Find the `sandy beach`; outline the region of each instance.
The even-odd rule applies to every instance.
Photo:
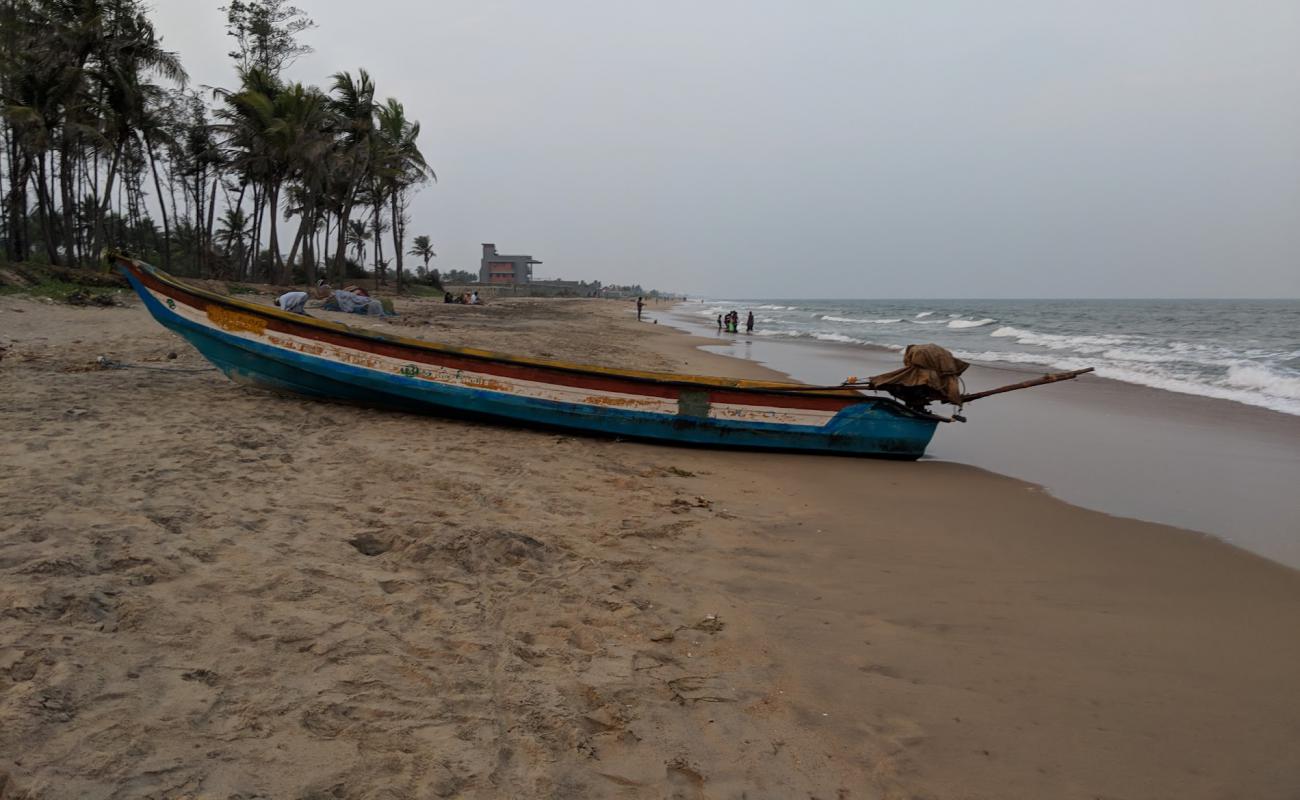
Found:
[[[121,308],[79,308],[0,296],[0,499],[0,799],[20,798],[1008,798],[1296,798],[1300,775],[1300,572],[1198,533],[1073,507],[1034,485],[957,463],[909,463],[673,448],[417,416],[280,396],[230,382],[129,298]],[[596,300],[508,300],[477,308],[399,299],[400,318],[373,324],[440,341],[600,364],[753,377],[771,374],[755,363],[697,349],[716,342],[635,320],[627,304]],[[135,367],[100,369],[98,355]]]

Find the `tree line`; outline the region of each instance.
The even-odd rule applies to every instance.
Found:
[[[315,24],[286,0],[232,0],[224,9],[237,82],[232,88],[191,88],[179,55],[164,48],[142,0],[0,0],[0,186],[0,238],[9,261],[37,260],[64,266],[90,266],[104,247],[122,247],[170,271],[202,277],[280,282],[340,279],[365,269],[368,248],[376,278],[385,280],[392,264],[399,287],[404,279],[404,254],[417,256],[416,272],[423,277],[434,254],[429,236],[416,236],[406,252],[409,202],[414,191],[436,177],[419,148],[420,125],[396,98],[379,99],[374,80],[364,69],[333,73],[325,89],[284,79],[284,70],[310,49],[299,38]]]

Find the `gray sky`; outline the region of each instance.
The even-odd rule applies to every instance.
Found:
[[[413,200],[411,233],[432,235],[440,267],[477,270],[480,241],[543,259],[538,276],[595,279],[732,297],[951,297],[1300,296],[1300,4],[1293,0],[1018,2],[782,2],[413,2],[409,0],[296,0],[320,26],[303,38],[317,50],[290,69],[288,77],[324,86],[334,70],[368,68],[383,96],[395,95],[424,126],[423,149],[441,179]],[[195,83],[229,86],[235,81],[218,0],[156,0],[156,19],[167,46],[180,51]]]

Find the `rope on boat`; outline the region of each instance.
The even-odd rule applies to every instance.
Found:
[[[206,372],[217,368],[213,366],[193,368],[173,367],[156,366],[126,363],[113,360],[101,355],[97,357],[96,364],[102,369],[139,369],[188,373]]]

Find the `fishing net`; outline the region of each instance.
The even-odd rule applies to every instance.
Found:
[[[962,386],[960,377],[968,367],[968,363],[957,358],[948,350],[935,344],[908,345],[904,353],[904,367],[869,379],[870,388],[886,391],[912,408],[922,408],[930,402],[941,402],[961,406]]]

